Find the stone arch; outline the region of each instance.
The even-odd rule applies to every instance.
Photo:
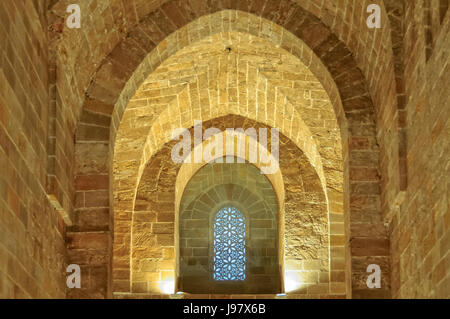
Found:
[[[175,204],[176,210],[179,210],[181,198],[188,183],[195,174],[204,166],[215,161],[220,157],[238,157],[245,161],[252,163],[257,167],[262,168],[260,161],[252,162],[250,156],[250,151],[253,150],[265,149],[262,151],[268,151],[266,147],[253,138],[241,132],[230,133],[226,131],[223,131],[212,136],[212,138],[220,138],[224,141],[223,152],[212,156],[197,163],[193,161],[193,153],[198,149],[204,147],[205,142],[196,146],[190,153],[182,164],[177,175],[176,187]],[[269,154],[270,161],[277,162],[277,170],[270,174],[265,174],[272,185],[277,196],[279,206],[283,206],[285,193],[282,174],[280,173],[279,166],[279,159],[274,158],[273,154]],[[236,138],[234,145],[234,149],[227,148],[227,140],[230,136]],[[241,142],[245,147],[245,151],[243,154],[236,150],[236,144]],[[261,168],[261,174],[263,174],[263,170]]]
[[[297,147],[288,138],[281,136],[281,171],[290,186],[286,195],[287,204],[286,218],[303,222],[307,225],[314,219],[323,230],[316,235],[323,236],[323,244],[328,246],[327,205],[325,199],[324,191],[313,167]],[[303,295],[307,294],[316,297],[322,295],[343,294],[343,278],[340,274],[344,274],[344,269],[337,264],[333,265],[329,264],[328,248],[321,250],[320,256],[303,256],[297,255],[299,251],[296,244],[292,240],[298,240],[298,229],[289,227],[285,230],[286,234],[287,246],[291,247],[286,257],[288,265],[287,269],[293,286],[292,290]],[[175,165],[170,159],[170,151],[175,142],[172,141],[153,157],[146,168],[137,195],[135,210],[133,214],[137,214],[139,222],[143,223],[142,216],[149,216],[151,220],[155,215],[153,207],[160,207],[164,209],[161,218],[167,218],[170,213],[172,226],[175,218],[175,176],[179,176],[179,170],[180,164]],[[225,129],[217,122],[241,124],[232,119],[240,117],[233,115],[217,120],[213,120],[206,123],[205,127],[212,126]],[[170,267],[169,271],[173,271],[175,263],[174,256],[170,258],[161,260],[165,267]],[[131,284],[132,292],[142,292],[146,284],[142,283]],[[174,247],[174,236],[172,235],[156,234],[163,240],[170,240],[170,247]],[[310,272],[317,282],[311,282],[307,280],[314,280],[302,273],[303,266]],[[152,290],[146,293],[153,293],[160,292],[159,284],[154,284]],[[122,291],[130,291],[130,282],[126,281]],[[159,194],[167,199],[157,204]],[[344,261],[343,252],[337,259],[340,263]],[[257,127],[256,123],[249,122],[246,126]],[[165,248],[160,246],[157,253],[162,254]],[[300,280],[306,280],[303,286],[295,282]],[[302,219],[302,214],[309,215],[308,219]],[[159,168],[159,163],[164,163],[164,166]],[[126,269],[116,269],[121,273]],[[315,207],[310,205],[311,201],[315,203]],[[304,158],[301,162],[297,162],[300,158]],[[138,235],[135,230],[133,236]],[[321,263],[321,257],[325,264]],[[241,123],[245,119],[240,119]]]
[[[182,200],[182,207],[180,213],[180,252],[177,264],[180,268],[178,273],[179,279],[179,289],[196,293],[241,293],[279,293],[281,282],[278,254],[278,207],[275,194],[271,190],[271,185],[254,165],[244,163],[240,164],[212,163],[202,167],[190,181],[186,189],[186,193],[196,193],[196,197],[192,200]],[[211,234],[214,214],[224,206],[235,206],[244,214],[246,223],[247,268],[244,282],[222,284],[214,281],[210,276],[211,263]],[[213,185],[204,189],[201,180],[203,176],[218,178],[234,171],[247,172],[246,176],[238,175],[228,183]],[[204,250],[200,256],[191,255],[189,240],[199,239],[203,239]],[[190,223],[203,223],[205,232],[201,237],[198,233],[189,233]],[[264,188],[265,197],[255,194],[256,189],[249,189],[243,182],[257,183],[259,187]],[[203,266],[190,266],[191,261],[198,260],[210,261]],[[217,172],[216,167],[221,168],[221,171]]]
[[[314,71],[315,67],[321,70],[322,83],[328,84],[333,88],[330,95],[332,100],[339,104],[341,96],[345,113],[341,112],[338,116],[345,127],[345,116],[349,118],[351,149],[356,148],[356,152],[349,152],[350,165],[355,165],[353,169],[346,167],[347,172],[351,171],[352,189],[359,193],[357,197],[365,202],[374,200],[376,207],[379,194],[379,180],[377,175],[378,163],[374,158],[378,158],[378,151],[375,146],[371,144],[370,140],[374,135],[374,124],[371,99],[367,91],[363,75],[356,65],[346,47],[317,19],[308,15],[302,16],[303,12],[300,8],[300,19],[292,19],[285,26],[302,36],[300,25],[305,24],[310,25],[309,30],[314,29],[314,39],[309,39],[303,34],[304,41],[314,49],[310,51],[303,49],[302,54],[309,59],[308,66]],[[102,69],[99,70],[86,99],[85,118],[90,118],[90,125],[81,122],[78,132],[78,142],[89,141],[100,141],[104,144],[110,137],[114,139],[114,134],[109,134],[109,125],[102,124],[108,122],[108,118],[112,111],[112,105],[117,101],[119,102],[113,111],[119,110],[124,103],[119,101],[123,96],[125,101],[130,93],[124,93],[118,101],[117,98],[124,85],[109,86],[114,95],[108,95],[107,90],[101,86],[102,78],[107,73],[100,70],[118,70],[112,73],[117,74],[127,79],[131,76],[110,59],[115,55],[111,54],[109,63],[104,63]],[[134,51],[135,46],[124,46],[117,46],[116,57],[127,47],[130,54],[143,54],[140,50]],[[369,158],[372,163],[369,167],[359,164],[362,157]],[[111,128],[113,132],[118,123],[118,117],[114,115]],[[361,236],[356,235],[361,243],[365,241],[367,236],[361,232]],[[131,87],[136,87],[135,80],[139,82],[138,77],[129,82]],[[365,113],[369,114],[363,122],[359,121],[360,116]],[[370,175],[370,185],[366,185],[368,181],[361,175]],[[324,66],[320,61],[324,62],[331,74],[327,72]],[[136,66],[130,65],[124,66],[134,70]],[[109,78],[108,83],[120,83]],[[97,127],[94,131],[89,130],[89,126]],[[163,41],[160,48],[168,44]],[[345,65],[345,69],[336,68]],[[92,113],[100,116],[92,117]],[[368,209],[366,204],[362,209]],[[342,139],[346,143],[347,137]],[[129,44],[135,43],[133,39]],[[295,51],[292,47],[287,49]],[[343,149],[348,149],[346,144]],[[365,154],[360,154],[363,149]],[[368,194],[371,199],[366,199]]]
[[[308,36],[308,46],[318,40],[316,34],[320,34],[323,28],[327,28],[339,38],[350,49],[367,78],[371,80],[373,97],[377,95],[379,89],[372,79],[376,78],[380,74],[374,63],[365,63],[373,52],[380,56],[388,56],[386,63],[391,60],[392,52],[387,48],[378,45],[366,47],[366,38],[356,36],[356,31],[361,31],[361,26],[365,26],[365,8],[363,3],[358,3],[353,10],[354,15],[350,22],[346,18],[348,2],[344,1],[337,4],[314,0],[306,2],[287,1],[263,1],[255,0],[233,1],[204,1],[186,2],[177,0],[169,1],[165,0],[155,3],[142,0],[136,0],[124,7],[119,0],[111,0],[111,8],[104,6],[90,6],[88,10],[95,14],[105,14],[101,18],[108,33],[105,37],[89,31],[88,39],[95,37],[105,48],[104,52],[94,52],[92,60],[88,64],[93,73],[105,61],[105,57],[112,54],[113,50],[120,51],[120,41],[126,41],[138,47],[141,41],[132,41],[139,38],[139,34],[150,21],[155,21],[156,30],[160,29],[164,32],[149,33],[148,36],[153,40],[148,49],[152,49],[166,36],[185,22],[194,20],[201,16],[224,10],[237,10],[250,13],[271,20],[293,32],[297,30],[300,36]],[[64,0],[57,0],[49,6],[53,14],[60,17],[64,16],[67,4]],[[70,46],[73,33],[65,28],[61,41],[63,46],[73,50],[87,51],[84,46],[74,48]],[[383,24],[383,29],[368,32],[369,43],[381,33],[389,33],[389,24]],[[110,21],[110,9],[114,20]],[[88,31],[96,25],[88,25]],[[384,2],[380,3],[384,11]],[[166,24],[170,28],[163,28]],[[293,26],[293,22],[299,25]],[[305,30],[302,35],[301,29]]]
[[[306,140],[309,135],[309,130],[307,125],[302,124],[298,124],[298,130],[304,134],[303,141],[300,140],[299,143],[304,144],[303,148],[307,147],[312,146],[311,152],[307,152],[311,158],[311,160],[316,162],[315,165],[320,171],[321,163],[321,157],[316,155],[317,153],[315,143],[310,143]],[[141,162],[139,166],[141,172],[145,164],[146,160],[150,155],[158,141],[164,138],[169,138],[164,136],[163,138],[161,134],[155,135],[151,129],[146,142],[144,150],[144,156],[140,158]],[[180,105],[177,105],[176,101],[172,104],[170,104],[168,109],[161,113],[160,120],[154,127],[158,128],[158,133],[162,133],[167,134],[168,131],[159,129],[163,127],[168,128],[167,120],[170,116],[168,114],[172,115],[180,113]],[[119,109],[117,117],[114,117],[113,123],[120,123],[120,112],[122,112],[127,104],[128,100],[126,99],[124,103],[119,103],[117,108],[114,109]],[[297,48],[300,53],[303,52],[303,59],[309,59],[312,57],[307,55],[311,53],[306,53],[307,48],[302,44],[297,41],[296,45],[301,45],[301,47]],[[340,106],[339,105],[340,101],[338,98],[337,103],[338,107],[334,103],[336,115],[338,119],[338,122],[343,121],[343,117]],[[303,123],[303,121],[296,113],[295,108],[292,113],[295,118],[292,122],[299,123]],[[179,94],[182,99],[186,98],[186,94],[189,94],[188,90],[184,90],[183,88],[180,88]],[[198,21],[191,26],[195,30],[203,25],[202,21]],[[118,124],[112,128],[111,134],[112,142],[116,139],[113,139],[114,133],[117,130]],[[182,127],[188,126],[192,125],[184,120],[178,124]],[[283,127],[283,122],[277,119],[276,124],[278,126]],[[121,97],[128,97],[134,93],[124,93]],[[342,122],[340,126],[345,130],[346,126],[345,122]],[[296,40],[293,38],[289,38],[288,42],[291,43]],[[140,74],[145,73],[143,69],[136,73]],[[241,114],[241,110],[236,110],[238,111],[233,111],[234,113]],[[146,63],[140,65],[144,68],[148,67]],[[131,80],[130,82],[133,87],[131,90],[134,90],[134,84]],[[132,119],[127,118],[126,121],[130,122]],[[137,109],[140,105],[133,105]],[[207,109],[205,105],[200,105],[203,107]],[[176,125],[175,124],[172,120],[172,125]],[[296,131],[291,134],[295,135]],[[211,16],[206,18],[211,19]],[[128,155],[129,153],[127,150],[126,152]],[[338,153],[337,156],[341,156]],[[135,160],[139,160],[137,157]],[[271,119],[265,120],[270,121]],[[140,173],[136,174],[139,176]],[[256,116],[257,114],[251,116]],[[190,105],[191,107],[194,105]]]
[[[260,169],[262,175],[264,170],[260,160],[255,162],[251,162],[250,151],[258,151],[262,148],[269,153],[270,163],[276,162],[277,170],[265,175],[271,186],[276,198],[273,200],[277,207],[278,241],[278,259],[280,262],[281,290],[284,290],[283,274],[284,270],[284,211],[285,194],[283,178],[280,169],[278,160],[267,149],[270,145],[262,145],[255,139],[240,132],[231,133],[223,131],[213,136],[214,139],[218,137],[223,139],[223,151],[222,156],[227,157],[241,158],[245,162],[250,162]],[[181,201],[182,197],[190,197],[184,193],[186,188],[196,174],[207,165],[221,157],[217,154],[200,163],[193,162],[193,155],[197,148],[202,148],[205,143],[195,146],[194,148],[181,166],[176,178],[175,197],[175,232],[176,246],[179,233],[179,218]],[[231,135],[236,138],[234,145],[234,141],[232,150],[227,143],[227,138]],[[245,146],[244,154],[238,151],[237,145],[241,140]],[[208,185],[208,187],[213,189],[214,185]],[[191,201],[196,198],[190,198]],[[189,202],[189,199],[184,200]],[[230,116],[232,118],[237,116]]]
[[[127,159],[131,158],[130,157],[130,151],[132,152],[134,151],[130,149],[130,150],[125,152]],[[168,123],[167,122],[163,123],[165,122],[162,123],[166,125],[164,131],[168,131],[170,127],[171,126],[167,126]],[[305,127],[303,127],[302,134],[304,134],[306,133],[304,132],[309,130]],[[133,143],[135,143],[136,135],[134,134],[132,134]],[[134,120],[130,121],[130,119],[128,119],[126,120],[132,123],[133,123],[137,122]],[[169,136],[164,137],[167,139],[168,137]],[[322,178],[323,178],[322,172],[321,174]],[[128,184],[123,184],[126,185],[130,185]],[[138,93],[139,95],[142,93]],[[192,125],[190,124],[188,123],[188,125]],[[312,143],[309,144],[313,145]],[[297,121],[300,122],[300,121],[301,120]],[[130,142],[132,141],[130,140],[129,140]],[[177,118],[176,116],[175,118]],[[317,164],[316,166],[318,166]],[[141,115],[141,112],[140,113]],[[186,123],[185,124],[186,126]],[[339,157],[339,154],[338,155]]]
[[[168,133],[166,132],[170,132],[171,127],[167,125],[167,122],[163,121],[160,126],[162,126],[164,124],[166,125],[164,130],[160,132]],[[343,232],[339,233],[339,232],[335,235],[333,235],[333,238],[336,239],[340,237],[340,236],[344,237]],[[342,246],[343,241],[341,239],[340,241],[338,240],[336,245],[334,246]],[[128,150],[127,152],[123,153],[126,154],[128,160],[130,154]],[[136,120],[130,121],[130,119],[128,117],[126,120],[132,123],[136,122],[134,121]],[[337,223],[342,223],[343,221],[342,219],[338,219]],[[188,126],[193,124],[191,123],[184,123],[186,124],[182,124]],[[309,130],[306,127],[303,131],[303,134],[304,132]],[[169,139],[169,135],[165,137],[166,140]],[[338,200],[335,196],[334,201],[338,201]],[[170,114],[175,114],[174,112],[170,112]],[[323,179],[323,173],[320,173]],[[337,255],[341,254],[341,252],[340,252],[335,255]],[[339,228],[333,227],[333,229],[337,229]],[[156,138],[152,140],[154,141],[157,140]],[[335,247],[335,249],[339,248],[340,247]],[[320,166],[319,165],[315,165],[318,166],[320,169]],[[336,155],[339,157],[339,154]],[[337,206],[332,206],[335,207],[339,207]],[[301,122],[300,120],[297,122]],[[147,154],[151,154],[151,151],[150,153]],[[336,213],[340,214],[339,212]],[[138,93],[139,95],[141,94],[139,93]],[[138,108],[134,109],[137,110],[137,109]],[[141,114],[141,113],[142,112],[138,113]],[[297,144],[299,144],[298,141]],[[177,118],[179,117],[174,117]]]

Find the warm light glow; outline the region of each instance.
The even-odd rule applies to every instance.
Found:
[[[174,280],[172,279],[164,281],[161,284],[161,290],[163,294],[174,294],[175,288]]]
[[[301,288],[303,285],[298,272],[296,271],[286,271],[285,274],[284,280],[285,290],[287,293],[292,292]]]

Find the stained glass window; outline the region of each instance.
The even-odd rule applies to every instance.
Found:
[[[215,217],[214,224],[214,279],[220,281],[228,281],[232,280],[239,281],[245,280],[246,259],[245,236],[245,219],[242,213],[234,207],[226,207],[219,210]]]

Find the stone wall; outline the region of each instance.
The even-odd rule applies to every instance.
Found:
[[[0,298],[64,298],[66,294],[65,271],[66,266],[65,225],[62,216],[58,211],[62,208],[53,205],[47,195],[47,155],[53,145],[48,144],[50,103],[48,47],[46,8],[44,1],[18,1],[0,1]]]
[[[290,284],[288,288],[291,294],[318,296],[345,295],[344,251],[338,247],[332,247],[332,264],[330,264],[328,249],[328,228],[327,207],[320,180],[304,155],[285,137],[281,134],[280,147],[280,175],[286,180],[279,183],[269,175],[279,198],[282,202],[282,215],[288,222],[278,237],[285,243],[283,249],[286,253],[285,275]],[[176,262],[173,248],[177,246],[177,235],[174,236],[174,225],[176,208],[175,193],[179,192],[187,197],[187,202],[193,202],[198,198],[195,192],[185,192],[178,182],[178,176],[186,177],[177,169],[180,165],[173,162],[171,158],[171,152],[174,142],[170,142],[150,160],[144,172],[138,189],[135,207],[131,224],[132,228],[120,228],[124,234],[132,234],[131,251],[131,269],[127,267],[128,253],[119,246],[116,255],[122,266],[113,270],[119,279],[114,281],[117,296],[128,294],[139,296],[150,293],[163,293],[162,288],[171,281],[173,285]],[[230,127],[243,128],[254,127],[258,129],[261,125],[239,116],[227,116],[203,123],[204,131],[212,126],[223,130]],[[224,178],[212,178],[200,185],[206,188],[208,183],[224,183]],[[279,189],[287,185],[286,195]],[[252,187],[253,191],[259,192],[257,187]],[[189,182],[191,177],[187,176]]]
[[[450,31],[450,15],[446,10],[445,1],[406,1],[405,24],[405,86],[407,99],[405,121],[407,144],[407,188],[397,207],[393,209],[393,218],[390,225],[392,257],[392,292],[394,297],[403,298],[450,298],[450,214],[449,191],[450,121],[450,104],[448,96],[450,82],[449,59]]]
[[[178,289],[183,292],[228,294],[239,293],[279,293],[281,289],[280,265],[278,261],[278,224],[279,212],[276,195],[270,183],[260,172],[257,168],[250,164],[240,164],[212,163],[201,168],[190,181],[186,188],[181,202],[179,222],[180,231]],[[246,271],[246,277],[245,281],[227,283],[219,282],[212,278],[214,242],[214,218],[220,208],[233,206],[240,210],[245,219]]]
[[[300,254],[307,242],[296,239],[304,233],[298,229],[286,230],[286,266],[293,270],[292,276],[306,283],[304,287],[295,287],[295,296],[403,297],[450,298],[450,247],[449,164],[450,107],[448,98],[450,25],[447,0],[373,0],[356,1],[244,0],[82,1],[82,29],[68,29],[64,22],[68,0],[3,0],[0,5],[0,297],[90,297],[95,298],[112,297],[112,292],[148,294],[152,291],[142,278],[131,276],[140,263],[132,263],[132,230],[142,219],[157,231],[146,239],[156,244],[151,249],[158,257],[158,278],[149,281],[162,281],[175,275],[175,182],[179,166],[161,166],[159,155],[168,156],[171,144],[163,139],[178,117],[182,125],[189,124],[197,111],[208,120],[231,114],[245,116],[261,124],[283,127],[286,139],[282,169],[286,187],[285,218],[313,226],[321,220],[320,228],[314,228],[312,243],[319,243],[311,262]],[[222,57],[200,68],[172,63],[181,57],[207,61],[188,51],[202,48],[205,53],[234,55],[240,38],[244,58],[231,59],[226,69]],[[66,291],[65,265],[76,262],[82,268],[82,289]],[[365,286],[367,264],[378,263],[383,270],[382,289],[372,291]],[[369,29],[365,26],[367,4],[378,3],[382,9],[382,29]],[[152,204],[160,205],[157,210],[145,203],[145,185],[154,171],[162,172],[162,178],[153,182]],[[129,99],[145,90],[157,125],[148,125],[149,117],[139,99]],[[208,78],[206,86],[219,90],[212,105],[197,91]],[[149,76],[162,77],[172,72],[164,89],[146,81]],[[122,147],[141,138],[142,149]],[[235,63],[247,59],[246,72],[241,72]],[[241,98],[251,101],[243,107],[238,102]],[[135,245],[135,254],[148,253]],[[249,100],[247,89],[258,94]],[[196,81],[185,80],[188,72]],[[119,167],[123,178],[115,178]],[[217,52],[219,41],[225,49]],[[256,62],[264,55],[266,63]],[[301,271],[314,273],[303,277]],[[331,247],[325,253],[321,246]]]

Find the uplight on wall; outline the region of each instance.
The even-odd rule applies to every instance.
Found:
[[[285,274],[284,278],[284,282],[285,292],[287,293],[295,291],[301,288],[302,288],[303,284],[301,278],[301,277],[298,271],[286,271]]]
[[[164,294],[169,294],[167,295],[174,294],[175,288],[175,284],[173,279],[169,279],[171,280],[166,280],[161,282],[161,292]]]

